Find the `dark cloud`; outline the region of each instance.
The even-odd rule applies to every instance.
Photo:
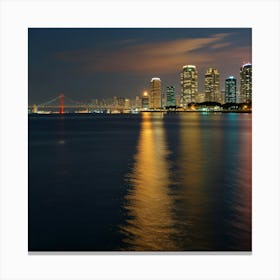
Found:
[[[128,42],[119,42],[124,46],[116,50],[111,48],[109,49],[87,49],[74,51],[56,52],[56,58],[67,63],[75,63],[77,68],[81,69],[89,74],[97,72],[124,72],[143,73],[149,71],[165,73],[170,73],[178,71],[184,63],[200,65],[212,64],[220,60],[221,55],[228,58],[232,57],[232,51],[229,47],[231,43],[225,41],[231,34],[224,33],[213,35],[209,37],[179,39],[170,41],[158,42],[147,42],[147,43],[127,45],[127,43],[131,44],[134,40],[128,40]],[[247,56],[250,54],[249,50],[244,50],[237,49],[234,57]]]

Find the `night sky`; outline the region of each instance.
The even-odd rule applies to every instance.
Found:
[[[30,28],[28,32],[28,60],[29,104],[39,104],[55,97],[62,93],[73,100],[82,101],[87,101],[97,98],[109,98],[114,96],[130,98],[141,94],[145,90],[149,90],[149,83],[152,77],[161,77],[163,89],[168,85],[174,85],[176,93],[180,93],[180,72],[183,65],[189,64],[197,66],[199,78],[199,91],[204,91],[204,74],[207,67],[219,68],[221,89],[224,89],[224,81],[227,76],[232,75],[236,77],[239,85],[239,69],[242,64],[252,61],[252,41],[250,28]]]

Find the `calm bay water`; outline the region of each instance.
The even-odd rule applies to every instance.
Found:
[[[199,251],[251,251],[251,114],[223,113],[204,114],[200,113],[144,113],[137,115],[29,115],[29,216],[29,251]]]

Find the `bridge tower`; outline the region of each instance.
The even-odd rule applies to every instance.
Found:
[[[64,114],[64,94],[62,94],[64,93],[60,94],[59,99],[60,99],[60,103],[59,112],[60,114]]]

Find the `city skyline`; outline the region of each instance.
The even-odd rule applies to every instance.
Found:
[[[241,63],[244,58],[251,56],[251,47],[249,43],[243,52],[239,49],[245,40],[241,35],[242,30],[212,29],[42,29],[37,32],[30,28],[29,65],[29,102],[36,98],[38,103],[28,107],[28,252],[35,252],[193,252],[252,252],[252,247],[252,91],[252,65]],[[238,71],[243,96],[248,102],[235,104],[236,98],[225,104],[220,96],[224,73],[232,74]],[[225,90],[226,95],[236,95],[236,87],[231,85]],[[46,33],[44,40],[40,40],[40,32]],[[47,96],[49,91],[53,92],[53,96]],[[39,103],[43,96],[45,102]]]
[[[115,96],[130,98],[141,95],[145,91],[149,91],[149,82],[152,77],[160,77],[163,90],[169,85],[174,85],[176,95],[180,94],[180,73],[183,65],[190,64],[196,65],[198,73],[198,92],[204,92],[204,74],[208,68],[218,68],[220,75],[220,81],[224,81],[230,75],[239,77],[240,66],[247,62],[251,62],[251,28],[245,28],[130,28],[96,28],[92,29],[66,28],[30,28],[29,36],[29,104],[44,102],[62,92],[75,100],[86,100],[108,98]],[[223,90],[223,82],[221,82],[221,90]]]

